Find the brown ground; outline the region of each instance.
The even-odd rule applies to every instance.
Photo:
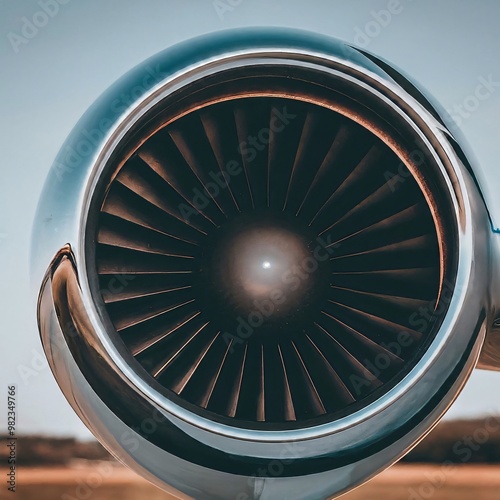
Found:
[[[7,491],[4,485],[0,491],[0,499],[35,500],[74,500],[83,498],[93,500],[166,500],[176,498],[162,492],[123,467],[102,462],[90,463],[83,462],[67,467],[21,468],[18,472],[18,489],[15,495]],[[343,497],[343,500],[448,500],[500,500],[500,465],[482,465],[452,466],[448,470],[438,465],[416,465],[400,464],[390,469],[367,484]],[[96,480],[95,470],[101,471],[100,477],[105,478],[102,484],[98,486],[91,482]],[[95,485],[87,490],[78,490],[78,484],[88,482]]]

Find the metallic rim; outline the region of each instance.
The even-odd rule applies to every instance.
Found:
[[[442,237],[438,237],[441,264],[440,269],[439,291],[436,303],[438,303],[442,291],[445,272],[445,261],[452,253],[445,251],[446,245],[443,224],[443,217],[438,216],[437,203],[433,193],[431,193],[421,172],[411,161],[407,152],[389,133],[382,130],[368,119],[356,112],[348,105],[340,105],[331,101],[319,100],[315,97],[288,93],[282,90],[263,92],[259,91],[245,92],[234,94],[226,94],[222,97],[209,100],[176,114],[171,118],[161,121],[159,128],[151,128],[146,138],[149,138],[178,119],[196,110],[205,109],[213,104],[251,97],[278,97],[282,99],[290,99],[305,102],[338,112],[356,122],[372,132],[396,153],[400,161],[413,171],[418,172],[418,176],[414,178],[419,186],[423,191],[435,223],[438,227]],[[118,161],[116,169],[112,176],[113,180],[133,152],[138,150],[134,148]],[[105,308],[105,304],[100,300],[100,294],[94,288],[94,298],[99,302],[98,309]],[[230,425],[240,425],[237,419],[231,421],[221,422]],[[168,398],[168,394],[158,387],[158,391]],[[434,324],[434,332],[438,329],[439,323],[437,320]],[[208,414],[206,418],[216,420],[215,415]],[[141,135],[138,143],[144,144],[145,140]],[[446,244],[453,247],[453,238]],[[360,404],[356,404],[357,408],[351,411],[359,411]],[[95,269],[89,269],[89,273],[95,274]],[[94,236],[90,234],[88,238],[93,241]],[[376,391],[379,398],[382,391]],[[178,405],[183,406],[182,401],[179,401]],[[292,427],[298,428],[298,423]],[[105,318],[109,325],[109,318]],[[195,409],[187,407],[197,413]],[[316,422],[317,425],[325,422]],[[311,423],[302,427],[313,425]],[[452,277],[448,277],[449,282]]]
[[[289,431],[271,431],[264,434],[220,424],[198,417],[167,400],[150,386],[131,369],[109,339],[107,334],[102,328],[98,313],[91,297],[90,286],[86,276],[82,276],[81,285],[92,323],[110,359],[128,381],[149,400],[166,411],[195,426],[226,437],[272,442],[290,438],[297,439],[310,439],[323,436],[349,428],[378,414],[396,401],[416,383],[440,355],[448,340],[453,317],[447,316],[440,331],[433,344],[433,349],[429,349],[409,375],[398,385],[380,399],[361,411],[340,420],[312,428]],[[323,54],[308,54],[276,48],[264,51],[239,52],[220,59],[205,61],[200,66],[188,68],[183,72],[164,82],[138,102],[109,137],[105,145],[101,148],[88,184],[83,204],[79,249],[77,256],[79,269],[87,269],[85,250],[86,244],[84,230],[88,225],[87,217],[90,207],[90,202],[102,172],[112,153],[118,146],[126,133],[138,119],[172,92],[196,80],[223,69],[234,68],[237,64],[244,66],[259,64],[263,61],[274,65],[284,61],[276,58],[279,53],[287,65],[296,64],[317,69],[347,79],[354,85],[359,85],[372,92],[383,102],[397,113],[414,128],[415,132],[429,148],[437,163],[441,165],[440,159],[421,129],[406,116],[390,99],[364,83],[328,67],[329,60],[325,60]],[[458,282],[466,282],[469,278],[464,276],[466,262],[472,262],[463,252],[471,246],[458,241],[461,252],[458,274]],[[463,294],[454,294],[451,306],[453,311],[459,311],[464,298]],[[441,133],[429,117],[419,116],[437,138]],[[441,173],[450,188],[450,193],[454,193],[446,171],[441,166]],[[353,65],[352,69],[376,79],[377,76]],[[388,89],[403,99],[409,100],[407,96],[402,96],[396,85]],[[325,66],[317,66],[313,63],[303,63],[303,59],[317,61]],[[453,201],[455,212],[459,213],[456,200]],[[415,108],[422,109],[415,101]]]

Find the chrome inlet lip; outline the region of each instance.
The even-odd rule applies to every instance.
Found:
[[[456,166],[454,173],[458,178],[463,206],[459,208],[457,197],[447,172],[427,137],[394,103],[367,84],[327,67],[326,63],[336,62],[347,66],[346,61],[320,53],[275,48],[241,51],[227,54],[222,58],[215,57],[192,65],[166,79],[148,92],[121,116],[96,155],[80,205],[80,230],[75,255],[84,302],[92,324],[103,348],[102,352],[110,366],[149,401],[175,419],[198,428],[223,437],[247,441],[277,443],[286,440],[309,440],[323,437],[352,427],[384,411],[405,394],[425,375],[449,344],[457,318],[464,302],[471,273],[472,251],[472,233],[466,229],[471,216],[467,194],[456,158],[450,155],[448,160]],[[107,335],[92,297],[86,271],[85,232],[92,195],[111,154],[120,143],[128,130],[147,112],[175,90],[203,77],[236,65],[247,66],[272,62],[289,66],[302,63],[303,57],[312,60],[307,65],[321,71],[343,77],[353,84],[364,86],[396,111],[407,121],[426,144],[441,167],[441,174],[447,184],[454,203],[454,209],[460,230],[458,235],[459,257],[457,285],[450,304],[450,311],[434,341],[422,358],[406,378],[378,400],[358,412],[333,422],[303,429],[264,432],[234,427],[216,422],[194,414],[164,397],[130,366]],[[397,85],[384,81],[389,90],[411,105],[442,145],[442,132],[440,124],[425,112],[417,101],[402,92]],[[351,62],[349,68],[380,81],[380,75]],[[184,429],[189,433],[189,425]]]

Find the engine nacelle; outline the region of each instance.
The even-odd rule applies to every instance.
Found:
[[[498,369],[500,352],[494,284],[497,239],[460,136],[445,113],[402,74],[381,59],[338,41],[303,32],[276,29],[229,32],[202,37],[159,53],[124,76],[91,107],[70,134],[51,170],[39,207],[34,231],[33,276],[41,288],[37,311],[42,342],[52,370],[68,401],[100,442],[121,461],[163,489],[196,498],[324,499],[350,490],[396,462],[432,429],[455,399],[480,358],[484,368]]]

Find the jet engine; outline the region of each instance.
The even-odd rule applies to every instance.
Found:
[[[250,29],[208,35],[165,50],[131,70],[98,99],[74,128],[54,163],[40,201],[33,237],[33,276],[39,287],[38,320],[43,346],[56,380],[70,404],[99,441],[117,458],[150,481],[182,498],[219,499],[325,499],[347,492],[396,462],[432,429],[453,402],[476,366],[498,370],[500,353],[495,285],[498,281],[497,236],[476,179],[467,146],[448,114],[416,84],[385,60],[343,42],[305,32],[276,29]]]

